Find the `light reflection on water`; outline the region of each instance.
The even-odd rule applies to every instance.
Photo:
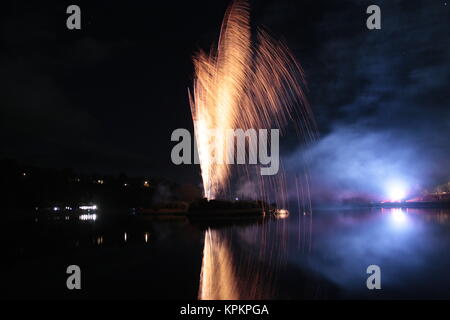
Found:
[[[235,263],[227,240],[222,238],[219,232],[215,230],[208,229],[205,233],[205,238],[203,254],[203,259],[200,280],[199,299],[203,300],[210,299],[236,300],[240,298],[239,286],[234,263]]]
[[[263,224],[205,230],[203,257],[198,297],[202,300],[268,299],[275,297],[276,283],[276,276],[280,266],[285,262],[288,238],[286,218],[288,213],[284,213],[278,220],[269,219]]]
[[[338,298],[450,298],[450,255],[450,209],[417,209],[407,208],[368,209],[318,211],[297,213],[291,210],[285,219],[265,219],[263,223],[234,226],[214,226],[205,231],[185,219],[163,221],[134,217],[116,220],[101,214],[94,220],[82,220],[71,216],[70,220],[52,215],[49,223],[39,217],[38,222],[33,219],[30,224],[10,225],[2,231],[10,240],[0,244],[12,266],[7,271],[17,273],[10,287],[17,288],[18,296],[24,291],[16,283],[22,276],[21,268],[27,270],[30,259],[34,259],[36,267],[50,265],[58,261],[65,265],[63,252],[76,255],[97,278],[106,272],[115,277],[151,278],[149,288],[158,287],[160,291],[154,293],[157,298],[166,289],[166,297],[173,297],[181,282],[185,281],[183,297],[206,299],[239,299],[304,298],[313,299]],[[381,290],[368,290],[366,268],[374,264],[381,267]],[[114,292],[119,296],[141,284],[133,278],[121,287],[98,288],[100,295]],[[48,282],[54,281],[54,272],[43,267],[39,271],[46,284],[40,288],[38,282],[33,285],[44,291]],[[142,264],[142,273],[126,273],[130,265]],[[97,264],[103,267],[96,275]],[[173,268],[173,272],[164,272],[169,268]],[[180,277],[173,280],[175,272]],[[147,286],[142,292],[148,294]]]
[[[271,298],[409,298],[450,297],[448,281],[450,277],[450,258],[448,254],[450,248],[449,209],[419,209],[391,208],[387,209],[363,209],[314,212],[312,218],[287,219],[287,224],[273,221],[258,227],[238,227],[206,231],[199,295],[199,299],[248,299]],[[382,273],[382,291],[369,291],[366,286],[367,275],[366,270],[369,265],[379,265]]]
[[[337,284],[342,290],[342,296],[373,296],[374,292],[369,292],[365,285],[367,266],[374,264],[380,266],[382,273],[382,290],[378,294],[382,297],[428,297],[428,295],[448,295],[449,262],[448,251],[450,247],[450,236],[448,219],[449,209],[394,209],[377,209],[364,211],[327,213],[315,220],[316,233],[313,254],[307,261],[309,266]],[[296,259],[295,264],[304,265],[305,259]]]

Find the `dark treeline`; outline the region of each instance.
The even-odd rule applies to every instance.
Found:
[[[176,183],[163,178],[141,177],[129,177],[123,173],[115,176],[98,174],[82,174],[68,168],[63,169],[43,168],[22,164],[13,159],[0,159],[0,185],[2,197],[1,207],[20,210],[56,206],[74,206],[96,204],[103,209],[121,209],[151,206],[156,203],[175,201],[191,201],[201,197],[200,189],[190,184]]]

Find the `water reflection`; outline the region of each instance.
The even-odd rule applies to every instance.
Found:
[[[103,244],[103,236],[100,236],[96,238],[96,244],[100,246],[101,245]]]
[[[431,296],[442,297],[450,297],[450,287],[442,284],[450,275],[450,259],[448,252],[450,248],[449,209],[420,209],[390,208],[388,209],[365,209],[338,211],[315,212],[313,219],[311,214],[299,214],[297,219],[273,220],[266,224],[255,227],[233,227],[225,229],[210,229],[205,232],[205,239],[199,295],[199,299],[252,299],[286,297],[295,298],[303,297],[314,298],[369,298],[373,296],[373,292],[366,289],[367,267],[374,264],[380,266],[383,276],[383,291],[381,297],[392,298],[425,297]],[[279,221],[290,221],[281,225]]]
[[[184,282],[183,298],[216,299],[243,299],[304,298],[313,299],[338,298],[450,298],[450,288],[447,284],[450,277],[450,209],[391,208],[379,209],[367,209],[290,212],[288,217],[281,219],[265,218],[264,222],[217,225],[206,230],[185,220],[167,221],[132,216],[120,219],[102,212],[95,220],[80,220],[78,215],[66,214],[32,215],[28,224],[11,224],[4,231],[9,241],[0,243],[6,255],[5,261],[15,262],[7,271],[16,273],[14,279],[20,279],[23,270],[27,270],[32,259],[37,268],[61,261],[61,266],[67,262],[57,254],[66,252],[90,267],[90,271],[101,277],[105,271],[112,276],[133,277],[127,284],[117,287],[118,298],[126,285],[129,292],[142,282],[141,277],[147,278],[147,286],[140,297],[148,297],[149,287],[159,289],[151,291],[157,296],[165,289],[170,298]],[[377,292],[366,290],[367,267],[373,264],[380,266],[382,274],[382,289]],[[47,281],[53,281],[55,271],[42,267],[39,271]],[[139,272],[117,272],[117,265],[122,270],[128,270],[136,264],[140,265]],[[21,287],[11,281],[9,288],[28,288],[28,278]],[[109,293],[102,288],[103,283],[98,285],[99,296]],[[25,290],[16,289],[18,297]],[[183,261],[183,268],[179,268],[179,261]],[[98,265],[107,267],[96,270]]]
[[[411,220],[406,212],[403,208],[392,208],[390,212],[388,213],[389,215],[389,221],[392,227],[398,230],[405,230],[410,226],[411,222]]]
[[[323,212],[316,214],[314,222],[316,231],[314,235],[315,242],[311,256],[306,258],[302,256],[290,259],[297,265],[314,270],[340,287],[342,297],[371,297],[372,293],[367,290],[364,284],[367,276],[365,272],[367,266],[374,264],[380,266],[382,271],[383,287],[382,297],[387,298],[411,297],[433,295],[439,295],[436,290],[440,290],[449,293],[448,286],[443,286],[443,280],[450,275],[446,266],[450,265],[450,260],[447,253],[450,248],[450,238],[448,218],[449,214],[449,209],[417,209],[394,208],[390,209],[372,209],[352,211]]]
[[[62,214],[36,214],[32,211],[26,221],[10,220],[2,230],[5,240],[0,242],[3,255],[1,270],[10,276],[2,284],[3,289],[0,294],[0,298],[37,298],[70,297],[64,284],[67,265],[74,264],[82,265],[89,275],[88,283],[90,290],[82,291],[81,296],[87,298],[109,297],[120,298],[127,297],[159,299],[163,298],[196,299],[198,291],[198,278],[200,271],[202,246],[201,241],[201,231],[184,221],[163,221],[144,217],[130,216],[128,212],[120,213],[100,212],[96,220],[80,220],[78,214],[69,215],[70,221]],[[26,272],[30,267],[38,273],[39,277],[27,276]],[[111,278],[118,279],[111,283]]]
[[[251,225],[232,226],[227,228],[209,229],[205,232],[203,256],[198,299],[205,300],[266,299],[274,298],[277,274],[285,259],[287,244],[287,233],[283,231],[286,227],[285,216],[279,220],[269,219],[268,223],[262,223]]]
[[[91,220],[95,221],[97,218],[97,214],[83,214],[79,216],[79,219],[82,220]],[[68,219],[70,217],[66,217],[68,221]]]
[[[205,241],[204,246],[202,267],[200,279],[199,299],[204,300],[215,300],[219,299],[226,300],[235,300],[240,298],[240,292],[235,272],[235,266],[229,244],[226,240],[222,238],[219,232],[220,231],[208,229],[205,233]]]

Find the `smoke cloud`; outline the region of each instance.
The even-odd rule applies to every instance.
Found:
[[[382,29],[374,32],[365,29],[363,23],[355,25],[354,15],[361,10],[361,6],[351,2],[336,11],[326,13],[323,18],[324,23],[318,26],[316,31],[321,34],[322,40],[320,54],[311,60],[306,60],[307,64],[322,65],[319,69],[306,69],[310,90],[309,98],[318,121],[321,138],[305,151],[298,150],[288,155],[288,173],[299,172],[302,154],[308,159],[313,198],[340,200],[357,197],[373,200],[386,199],[394,187],[401,188],[410,197],[422,190],[450,180],[450,117],[448,81],[450,77],[450,63],[449,12],[440,4],[397,2],[381,2],[382,14]]]

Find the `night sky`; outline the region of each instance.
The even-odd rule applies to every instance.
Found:
[[[28,1],[2,1],[0,45],[0,116],[1,144],[0,157],[11,157],[32,165],[61,168],[70,167],[78,171],[138,175],[163,176],[177,180],[200,181],[199,168],[195,166],[174,166],[170,159],[170,133],[177,128],[192,128],[187,91],[192,84],[193,72],[192,57],[198,49],[207,49],[217,42],[221,21],[229,1],[94,1]],[[320,139],[309,149],[309,156],[316,160],[311,170],[331,188],[354,186],[366,179],[374,180],[396,175],[404,177],[412,184],[440,183],[450,178],[449,148],[450,126],[450,4],[443,0],[421,1],[352,1],[294,0],[258,1],[251,1],[252,24],[265,26],[277,38],[284,39],[305,70],[309,89],[307,94],[318,124]],[[66,25],[66,7],[71,4],[80,5],[82,12],[82,30],[67,30]],[[377,3],[382,9],[382,30],[366,29],[366,7]],[[289,160],[288,170],[295,170],[299,147],[292,141],[283,151]],[[381,185],[372,184],[366,191],[375,191]]]

